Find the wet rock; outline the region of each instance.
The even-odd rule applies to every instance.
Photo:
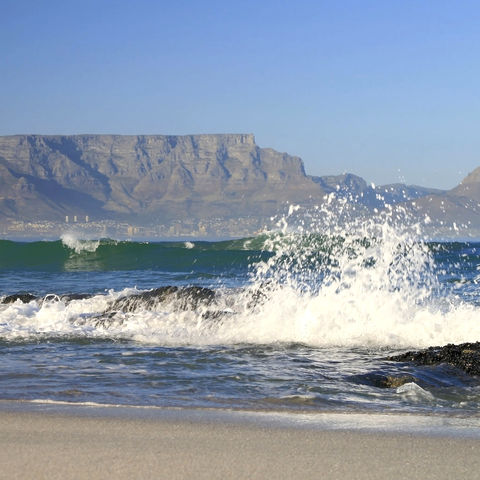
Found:
[[[113,323],[120,325],[124,324],[124,319],[120,318],[120,319],[116,318],[116,312],[108,312],[108,313],[92,316],[88,321],[92,323],[94,327],[99,328],[97,327],[109,328]],[[87,320],[85,318],[83,322],[77,320],[77,324],[86,324]]]
[[[108,328],[114,324],[121,325],[128,319],[121,313],[134,313],[153,309],[162,303],[170,311],[195,311],[198,307],[202,307],[198,313],[199,317],[205,320],[210,320],[218,324],[224,318],[234,313],[229,310],[215,309],[215,298],[216,294],[213,290],[202,287],[186,287],[166,286],[137,294],[125,296],[111,303],[107,309],[102,313],[90,319],[94,326]],[[209,309],[212,305],[214,309]]]
[[[358,375],[350,378],[356,383],[363,384],[380,388],[397,388],[407,383],[414,382],[419,382],[416,378],[410,375],[387,375],[376,373],[370,373],[366,374]]]
[[[390,375],[385,377],[383,384],[384,388],[397,388],[405,384],[415,382],[418,380],[415,377],[407,375],[399,376],[392,376]]]
[[[37,297],[29,293],[17,293],[19,294],[14,294],[7,296],[3,299],[1,303],[4,304],[8,304],[13,303],[19,300],[24,303],[28,303],[31,301],[36,299]]]
[[[270,280],[267,280],[258,285],[248,289],[246,292],[249,298],[249,299],[246,305],[248,309],[254,309],[262,306],[268,301],[271,296],[271,292],[275,287],[274,283]]]
[[[64,294],[60,296],[60,300],[64,302],[69,302],[75,300],[82,300],[87,299],[92,297],[92,295],[90,294],[85,294],[75,293],[73,294]]]
[[[133,312],[144,309],[151,309],[162,303],[172,303],[177,310],[195,310],[199,305],[209,306],[214,300],[215,296],[215,292],[210,289],[202,287],[186,287],[182,288],[174,286],[167,286],[136,294],[122,297],[111,304],[106,312],[119,311],[126,313]]]
[[[411,351],[395,356],[389,357],[389,360],[408,362],[412,362],[424,365],[435,365],[445,363],[458,368],[471,375],[480,375],[480,341],[473,343],[466,343],[457,345],[451,344],[444,346],[437,346],[422,350],[416,351]]]

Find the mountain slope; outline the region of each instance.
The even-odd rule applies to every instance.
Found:
[[[0,137],[0,167],[3,171],[0,186],[0,216],[30,219],[61,219],[67,213],[86,214],[94,218],[168,219],[188,216],[198,218],[255,214],[268,215],[275,213],[283,202],[310,202],[323,196],[324,190],[306,175],[300,158],[256,146],[253,135],[243,134],[230,134],[177,136],[150,135],[134,136],[102,135],[45,136],[41,135],[25,135]]]
[[[434,194],[438,195],[446,193],[442,190],[413,185],[397,184],[392,184],[376,186],[372,184],[368,184],[363,178],[350,173],[340,174],[342,175],[329,176],[311,177],[314,182],[320,185],[327,194],[334,193],[338,196],[350,199],[370,209],[380,209],[385,208],[385,205],[392,205]]]
[[[428,230],[435,235],[448,237],[455,236],[463,236],[478,237],[480,234],[480,167],[463,179],[461,183],[449,191],[424,196],[420,198],[406,202],[403,205],[411,214],[417,217],[420,221],[427,220]]]

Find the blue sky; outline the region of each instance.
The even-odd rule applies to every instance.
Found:
[[[319,175],[352,172],[378,184],[401,181],[449,189],[480,164],[480,1],[346,0],[316,1],[220,1],[76,0],[48,1],[0,0],[0,131],[2,135],[20,133],[66,134],[81,133],[162,134],[219,133],[255,133],[258,145],[302,156],[308,174]]]

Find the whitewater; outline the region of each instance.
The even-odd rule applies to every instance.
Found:
[[[473,242],[434,242],[422,237],[421,225],[389,216],[358,220],[328,215],[321,208],[308,211],[292,206],[287,215],[278,220],[278,230],[251,238],[213,242],[136,242],[107,239],[83,239],[69,232],[56,241],[16,242],[0,239],[0,399],[57,402],[259,409],[263,410],[418,411],[453,415],[478,412],[480,393],[479,380],[448,365],[423,366],[389,360],[390,356],[410,349],[480,340],[479,304],[480,244]],[[386,380],[404,378],[397,386]]]

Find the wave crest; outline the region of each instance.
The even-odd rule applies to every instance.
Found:
[[[78,238],[75,234],[71,233],[66,233],[61,236],[61,240],[64,246],[74,251],[75,253],[80,254],[83,252],[95,252],[100,245],[100,240],[90,240],[82,239]]]

